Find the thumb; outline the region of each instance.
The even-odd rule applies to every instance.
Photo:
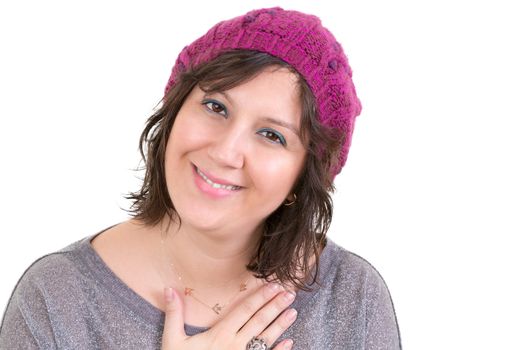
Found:
[[[174,349],[177,343],[178,343],[187,336],[184,329],[184,315],[183,304],[176,290],[170,287],[164,288],[165,312],[165,318],[162,342],[162,349],[166,350],[169,349]]]

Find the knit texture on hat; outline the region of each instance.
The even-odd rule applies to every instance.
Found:
[[[317,101],[318,119],[322,125],[342,131],[345,136],[339,157],[339,162],[333,170],[333,176],[337,175],[345,164],[348,154],[355,121],[361,110],[361,103],[357,97],[352,79],[352,72],[345,54],[341,46],[330,32],[322,26],[320,19],[315,16],[276,7],[274,8],[254,10],[244,15],[218,23],[204,35],[182,50],[177,59],[165,89],[165,94],[175,85],[179,74],[187,69],[196,67],[215,58],[224,52],[234,49],[246,49],[264,52],[277,57],[289,64],[305,78]]]

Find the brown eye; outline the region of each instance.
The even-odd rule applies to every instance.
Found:
[[[271,141],[276,142],[280,140],[277,135],[271,132],[266,132],[266,137],[271,140]]]
[[[273,143],[280,144],[284,146],[288,145],[287,144],[285,138],[279,133],[278,132],[271,129],[263,129],[259,131],[260,136],[261,135]]]
[[[216,101],[212,101],[208,100],[203,102],[203,105],[205,105],[207,109],[214,113],[220,114],[224,116],[226,116],[226,108],[220,103]]]
[[[222,108],[219,104],[215,103],[212,103],[212,110],[217,113],[223,112],[222,111],[223,109]]]

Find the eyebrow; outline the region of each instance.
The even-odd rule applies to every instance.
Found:
[[[298,136],[300,136],[299,133],[299,131],[294,125],[281,120],[269,117],[266,117],[262,118],[263,121],[275,124],[286,128],[291,130],[293,132]]]
[[[263,121],[284,127],[290,130],[295,133],[298,137],[300,137],[300,133],[298,129],[295,125],[291,124],[279,119],[277,119],[270,117],[265,117],[261,119],[263,120]],[[209,96],[210,94],[217,93],[223,96],[230,104],[234,105],[234,103],[230,96],[229,96],[227,92],[223,91],[215,91],[211,92],[205,92],[205,96]]]
[[[230,96],[225,92],[221,91],[212,91],[206,92],[205,90],[204,97],[211,97],[209,96],[214,94],[218,94],[222,95],[231,105],[234,105],[234,103]]]

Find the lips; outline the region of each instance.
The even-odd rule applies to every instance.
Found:
[[[217,178],[214,177],[208,174],[207,174],[194,165],[194,168],[198,176],[211,187],[215,189],[220,189],[230,191],[236,191],[241,189],[242,187],[229,182],[229,181]]]

